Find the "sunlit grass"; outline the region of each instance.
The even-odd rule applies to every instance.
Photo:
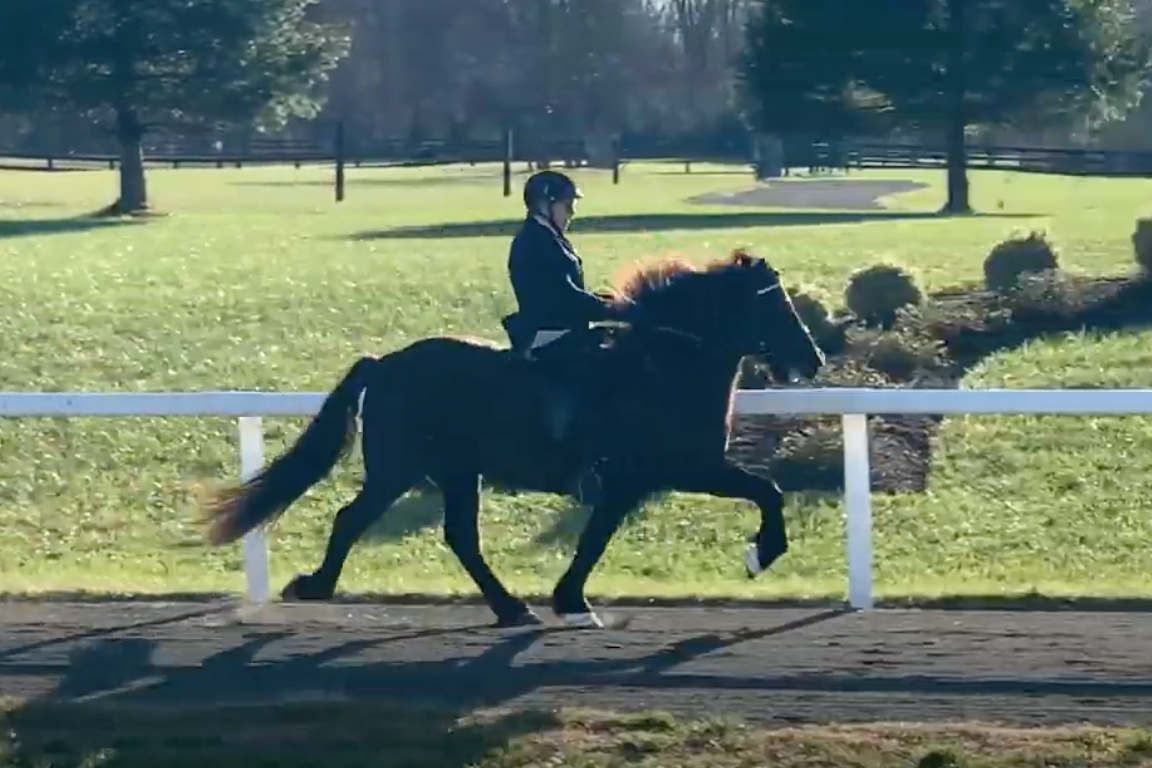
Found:
[[[156,170],[150,180],[157,206],[172,214],[160,220],[99,226],[70,218],[97,209],[111,198],[115,178],[109,172],[0,174],[0,390],[121,391],[219,389],[328,390],[358,354],[386,352],[420,336],[456,331],[495,336],[512,299],[504,277],[507,237],[370,237],[370,233],[402,227],[518,218],[519,198],[503,199],[497,167],[351,171],[348,201],[334,205],[328,169]],[[1152,422],[1144,418],[972,417],[949,419],[937,441],[935,468],[927,494],[875,498],[876,578],[880,595],[1046,591],[1055,594],[1134,594],[1152,588],[1147,568],[1152,529],[1144,501],[1152,490]],[[882,258],[906,263],[932,289],[979,279],[983,254],[1011,230],[1043,226],[1057,239],[1066,269],[1112,275],[1130,269],[1132,221],[1152,202],[1152,182],[975,173],[976,206],[1001,216],[885,219],[869,213],[850,223],[820,224],[820,214],[765,210],[752,227],[729,227],[724,216],[757,210],[689,204],[693,195],[749,187],[748,174],[699,165],[690,176],[671,165],[628,165],[617,188],[603,172],[580,172],[585,222],[615,216],[615,232],[573,232],[594,284],[643,256],[673,253],[704,259],[746,245],[769,258],[790,283],[809,283],[837,298],[852,270]],[[206,550],[193,523],[196,480],[228,478],[236,473],[235,425],[224,419],[30,419],[0,422],[0,589],[155,591],[237,590],[242,584],[240,549]],[[749,583],[738,560],[755,515],[747,505],[677,494],[624,529],[590,584],[600,594],[815,596],[840,594],[843,587],[843,530],[838,498],[793,500],[789,508],[793,548],[772,574]],[[435,499],[407,500],[350,559],[341,587],[349,590],[460,592],[473,587],[441,542]],[[969,377],[968,386],[1149,386],[1149,334],[1124,334],[1103,339],[1074,337],[1045,341],[989,360]],[[483,517],[484,550],[513,589],[547,593],[570,557],[572,521],[562,502],[547,497],[486,495]],[[273,572],[278,581],[318,563],[332,515],[352,491],[360,468],[355,459],[293,508],[272,536]],[[860,173],[861,178],[917,176],[934,186],[888,201],[896,211],[933,211],[941,205],[940,173]],[[298,432],[300,419],[269,419],[269,453]],[[628,214],[662,214],[662,230],[629,231]]]

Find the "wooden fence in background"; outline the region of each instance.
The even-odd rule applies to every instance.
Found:
[[[342,159],[351,166],[411,166],[470,163],[526,162],[539,159],[585,163],[588,159],[582,142],[565,142],[534,148],[528,153],[520,152],[506,141],[478,141],[459,143],[441,141],[381,143],[340,153],[334,140],[325,144],[303,140],[278,140],[252,140],[242,152],[214,151],[184,151],[178,145],[168,144],[145,147],[145,156],[150,166],[239,168],[248,165],[331,165]],[[969,145],[969,168],[998,168],[1032,172],[1105,176],[1152,177],[1152,153],[1008,146]],[[842,144],[817,143],[785,145],[786,166],[838,170],[877,168],[935,168],[945,166],[944,147],[916,144],[846,142]],[[676,142],[618,147],[617,162],[655,160],[751,166],[752,158],[740,150],[719,151]],[[114,153],[44,153],[6,152],[0,149],[0,167],[51,170],[75,170],[87,168],[116,168],[119,159]]]

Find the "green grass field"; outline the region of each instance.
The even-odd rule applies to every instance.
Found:
[[[155,205],[173,215],[144,223],[101,224],[71,218],[107,203],[116,183],[111,173],[0,173],[0,391],[328,390],[358,354],[384,352],[423,335],[456,332],[500,336],[499,317],[512,306],[503,271],[508,239],[498,228],[445,228],[385,238],[388,229],[519,218],[518,198],[501,198],[496,167],[350,171],[349,200],[333,205],[329,171],[318,169],[154,170],[149,177]],[[929,493],[875,498],[875,573],[881,597],[1019,593],[1133,595],[1151,590],[1152,523],[1145,507],[1152,490],[1152,421],[1145,418],[951,418],[939,438]],[[673,164],[627,167],[617,188],[605,173],[581,173],[587,195],[573,236],[595,284],[643,256],[676,253],[703,259],[746,244],[781,267],[787,282],[811,285],[838,297],[850,271],[884,257],[916,269],[929,290],[980,278],[983,254],[1014,228],[1045,227],[1058,241],[1067,270],[1112,275],[1130,270],[1132,221],[1152,208],[1152,182],[973,173],[975,204],[990,215],[949,221],[900,214],[934,211],[942,201],[941,173],[863,173],[863,177],[924,178],[933,188],[888,200],[892,213],[841,214],[833,225],[825,212],[702,206],[685,202],[694,195],[749,187],[745,171],[698,165],[690,176]],[[238,470],[233,421],[222,419],[30,419],[0,423],[0,591],[75,590],[133,592],[240,590],[243,582],[240,547],[208,550],[195,523],[195,488],[199,479],[226,481]],[[747,505],[682,494],[656,505],[621,532],[589,587],[597,595],[812,597],[842,595],[844,568],[840,499],[807,497],[789,502],[793,548],[774,572],[753,583],[744,579],[739,557],[756,515]],[[441,542],[434,498],[404,500],[350,559],[341,587],[349,591],[467,593],[473,587]],[[989,360],[969,376],[971,387],[1149,386],[1152,382],[1152,335],[1124,334],[1102,339],[1054,338]],[[484,549],[511,588],[546,593],[569,559],[574,525],[562,502],[547,497],[486,495],[483,516]],[[352,461],[290,511],[271,536],[274,581],[316,566],[334,512],[351,494],[360,466]],[[270,455],[299,431],[301,419],[268,420]]]

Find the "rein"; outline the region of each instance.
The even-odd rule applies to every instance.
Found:
[[[655,331],[683,338],[693,342],[699,345],[703,345],[703,339],[699,336],[673,327],[665,326],[650,326],[649,329]]]
[[[674,327],[661,325],[656,325],[652,326],[647,326],[647,329],[664,333],[683,338],[691,341],[699,345],[703,345],[704,341],[702,337]],[[782,289],[782,287],[778,282],[777,284],[761,289],[756,292],[758,296],[765,296]],[[644,328],[643,324],[639,327]]]
[[[704,346],[704,339],[700,336],[675,327],[663,325],[645,325],[642,323],[637,324],[628,322],[633,329],[652,331],[666,334],[687,340],[698,346]],[[773,285],[757,290],[756,295],[762,297],[769,295],[777,291],[783,290],[782,284],[778,282]]]

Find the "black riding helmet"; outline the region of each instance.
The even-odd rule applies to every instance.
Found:
[[[545,170],[533,174],[526,182],[524,188],[524,201],[526,208],[530,211],[534,210],[539,203],[544,202],[548,204],[578,199],[584,197],[574,181],[568,175],[552,170]]]

